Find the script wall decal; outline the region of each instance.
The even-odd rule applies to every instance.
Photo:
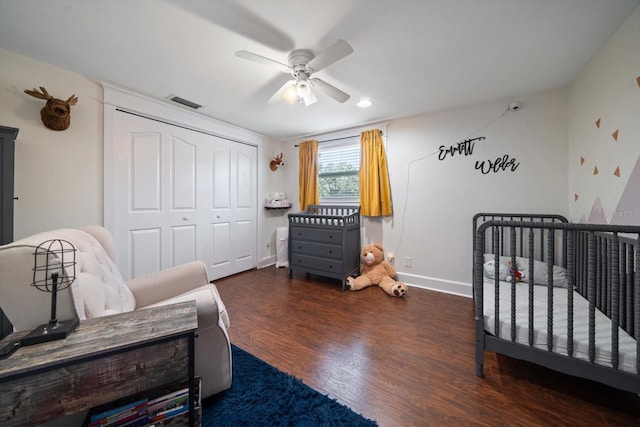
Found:
[[[478,138],[468,139],[448,147],[441,145],[439,148],[439,153],[438,158],[442,161],[446,159],[447,155],[453,157],[456,153],[461,155],[468,156],[473,154],[473,150],[475,145],[475,141],[481,141],[487,139],[484,137],[476,137]]]
[[[490,160],[483,161],[476,161],[475,165],[475,169],[480,171],[483,174],[487,174],[491,172],[497,173],[497,172],[510,170],[515,171],[520,164],[516,159],[511,157],[506,153],[504,156],[496,158],[494,161]]]
[[[487,174],[491,172],[497,173],[501,171],[505,171],[509,170],[513,172],[517,169],[520,164],[516,159],[511,157],[507,153],[501,157],[499,157],[494,160],[489,159],[485,161],[475,161],[475,169],[480,171],[483,174]],[[469,156],[473,155],[473,151],[475,146],[476,141],[482,141],[486,139],[485,137],[475,137],[477,138],[468,139],[449,146],[441,145],[439,148],[438,159],[443,162],[448,156],[452,157],[456,155]]]

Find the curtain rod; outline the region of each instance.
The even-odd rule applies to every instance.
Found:
[[[361,136],[359,135],[355,135],[351,136],[347,136],[338,138],[323,140],[318,141],[319,145],[321,143],[338,141],[342,140],[356,138]],[[299,144],[297,144],[293,147],[298,148],[299,146]],[[380,131],[380,134],[383,135],[383,133],[384,132]]]

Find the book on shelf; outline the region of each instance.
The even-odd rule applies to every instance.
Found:
[[[91,427],[114,427],[123,425],[129,422],[134,421],[141,417],[147,416],[147,397],[112,409],[94,414],[90,418],[88,426]]]
[[[189,388],[182,383],[181,388],[150,400],[141,393],[137,395],[137,400],[103,410],[99,409],[108,407],[104,405],[97,409],[98,413],[91,411],[87,416],[83,425],[89,427],[135,427],[152,425],[156,423],[163,425],[166,420],[188,412],[190,408],[189,395]],[[194,401],[190,403],[194,405],[194,410],[199,410],[201,401],[200,396],[201,378],[196,376],[194,383]],[[151,391],[152,397],[157,394]],[[116,404],[123,402],[121,398]]]
[[[150,421],[152,422],[168,418],[187,411],[189,408],[189,392],[188,387],[180,390],[170,393],[148,402],[147,406],[147,410]]]

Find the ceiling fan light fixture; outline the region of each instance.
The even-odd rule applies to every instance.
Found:
[[[313,103],[317,102],[317,98],[313,92],[314,91],[310,91],[309,95],[303,98],[301,98],[303,103],[305,107],[306,106],[312,105]]]
[[[266,103],[273,104],[284,98],[291,104],[297,100],[300,105],[310,105],[318,101],[314,93],[316,89],[337,101],[343,103],[350,99],[350,95],[330,84],[318,78],[311,78],[312,74],[323,69],[349,55],[353,52],[353,48],[344,40],[338,40],[316,56],[310,50],[298,49],[291,52],[287,59],[288,65],[248,51],[241,50],[236,52],[236,56],[259,63],[279,68],[283,72],[290,74],[295,79],[285,83]]]
[[[283,98],[290,104],[294,104],[296,101],[298,97],[296,85],[292,83],[283,94]]]
[[[307,79],[300,79],[296,84],[296,88],[297,94],[300,98],[304,98],[308,97],[311,93],[311,88]]]

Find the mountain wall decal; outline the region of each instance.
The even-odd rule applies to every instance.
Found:
[[[611,224],[622,225],[640,225],[640,197],[637,196],[640,191],[640,155],[630,175],[618,204],[617,208],[612,217]]]
[[[599,197],[596,197],[587,221],[590,224],[607,224],[608,222],[605,215],[602,203]]]

